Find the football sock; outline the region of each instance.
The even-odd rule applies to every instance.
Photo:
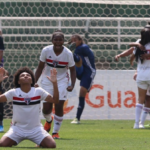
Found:
[[[49,114],[44,114],[43,112],[43,115],[47,122],[50,123],[52,120],[51,113]]]
[[[135,113],[135,123],[139,123],[140,116],[143,108],[143,104],[136,103],[138,104],[136,104]]]
[[[0,121],[0,126],[3,126],[3,121]]]
[[[80,58],[77,54],[73,53],[74,60],[75,62],[79,62],[80,60]]]
[[[63,115],[62,117],[55,115],[54,116],[54,123],[53,132],[51,133],[58,133],[60,129],[63,119]]]
[[[85,97],[79,97],[79,102],[77,110],[76,118],[79,120],[80,120],[82,114],[85,104]]]
[[[144,107],[143,106],[143,110],[141,116],[141,124],[144,124],[145,121],[147,116],[150,111],[150,108]]]

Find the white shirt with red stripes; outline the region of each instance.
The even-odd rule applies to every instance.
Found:
[[[41,79],[41,84],[49,84],[49,85],[53,83],[49,82],[49,81],[46,76],[50,76],[50,71],[52,68],[56,68],[57,72],[57,79],[58,83],[60,81],[67,81],[69,80],[68,69],[69,67],[73,67],[75,64],[73,57],[73,55],[71,51],[67,48],[64,46],[62,53],[57,56],[54,51],[53,49],[53,45],[49,45],[44,48],[43,49],[41,53],[40,60],[40,61],[45,62],[45,67],[42,74]]]
[[[40,104],[41,100],[45,100],[48,95],[49,95],[46,91],[39,87],[37,88],[31,87],[31,90],[27,93],[23,92],[20,88],[12,89],[4,93],[4,94],[6,97],[8,102],[12,101],[13,103],[13,111],[12,124],[18,127],[19,127],[24,130],[30,130],[34,128],[34,127],[41,126],[40,119],[41,106]]]

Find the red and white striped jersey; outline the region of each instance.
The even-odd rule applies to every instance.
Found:
[[[41,106],[40,104],[41,100],[45,100],[48,95],[49,95],[46,91],[39,87],[37,88],[31,87],[31,90],[27,93],[23,92],[20,88],[12,89],[4,93],[4,94],[6,97],[8,102],[12,101],[13,103],[13,113],[12,124],[21,128],[22,129],[26,130],[30,130],[33,129],[33,128],[41,125],[40,120],[40,116]]]
[[[54,51],[53,49],[53,45],[49,45],[49,46],[44,47],[41,53],[40,60],[40,61],[45,62],[45,67],[42,74],[41,83],[44,84],[52,84],[47,78],[46,76],[50,76],[50,71],[52,68],[56,68],[57,72],[57,81],[63,81],[61,80],[66,81],[64,80],[68,81],[68,68],[74,66],[75,64],[73,57],[73,55],[71,51],[67,48],[64,46],[62,53],[57,56]]]

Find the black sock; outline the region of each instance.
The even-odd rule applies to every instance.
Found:
[[[76,117],[79,121],[82,114],[85,104],[85,97],[79,97],[79,102],[77,110],[77,111]]]

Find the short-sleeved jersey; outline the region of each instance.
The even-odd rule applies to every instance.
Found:
[[[0,50],[4,50],[5,49],[4,46],[3,39],[0,35]]]
[[[81,45],[77,47],[76,48],[74,52],[75,53],[81,57],[82,58],[82,62],[84,67],[84,72],[85,70],[88,74],[90,72],[91,74],[91,71],[94,75],[96,72],[95,65],[95,61],[93,52],[92,51],[89,47],[88,45],[84,44]]]
[[[46,46],[42,51],[40,57],[40,61],[45,62],[45,67],[42,74],[41,80],[41,84],[52,84],[47,78],[46,76],[50,76],[50,71],[52,68],[56,68],[57,72],[57,81],[63,81],[61,80],[66,81],[64,80],[68,81],[68,69],[69,67],[73,67],[75,64],[73,57],[73,55],[71,51],[67,48],[64,46],[62,53],[57,56],[54,51],[53,46],[54,45],[48,45],[50,46]]]
[[[37,88],[32,87],[30,91],[27,93],[23,92],[20,88],[12,89],[4,93],[4,94],[6,97],[8,102],[12,101],[13,103],[13,111],[12,124],[18,127],[19,127],[24,130],[30,130],[34,128],[34,127],[41,126],[40,119],[40,113],[41,105],[40,104],[41,100],[45,100],[48,95],[49,95],[46,91],[39,87]]]
[[[142,64],[139,58],[138,62],[137,71],[137,80],[140,81],[150,81],[150,59],[144,59],[143,63]],[[145,46],[145,51],[146,49],[147,53],[150,53],[150,43],[147,43]]]

